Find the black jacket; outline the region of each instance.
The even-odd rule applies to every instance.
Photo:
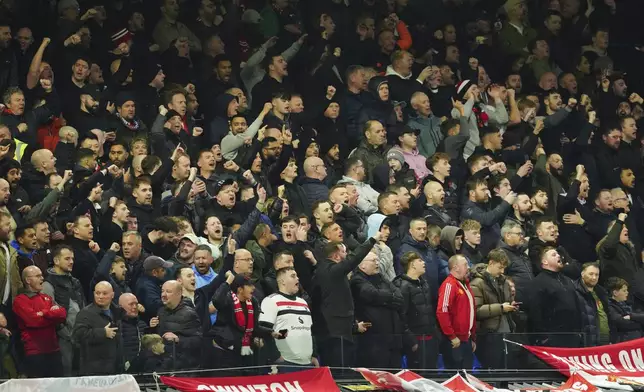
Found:
[[[533,331],[536,335],[537,344],[545,346],[558,347],[579,347],[582,339],[576,333],[581,332],[581,307],[576,292],[573,281],[560,272],[555,272],[548,270],[542,270],[532,283],[530,303],[528,313]]]
[[[72,275],[78,279],[83,287],[83,292],[86,298],[92,298],[91,291],[91,283],[96,269],[102,256],[102,252],[95,254],[89,247],[89,242],[72,237],[69,241],[69,244],[72,248],[74,252],[74,260],[72,272]]]
[[[597,251],[601,266],[601,272],[600,277],[602,285],[611,277],[620,277],[628,282],[631,295],[634,299],[636,307],[641,306],[644,302],[644,265],[638,259],[633,247],[629,244],[624,244],[619,241],[623,225],[621,221],[617,220],[613,227],[606,236],[597,244]]]
[[[508,258],[508,265],[505,270],[505,275],[512,278],[515,284],[516,292],[516,301],[526,303],[529,297],[529,293],[536,274],[533,271],[532,263],[525,253],[525,247],[511,247],[501,240],[499,247],[504,251]]]
[[[457,222],[450,216],[445,208],[440,208],[434,205],[426,205],[424,210],[423,215],[428,225],[434,225],[438,226],[442,229],[446,226],[458,226]]]
[[[115,374],[120,371],[119,348],[121,344],[121,336],[117,333],[112,339],[108,339],[104,328],[109,324],[113,327],[117,327],[119,322],[120,317],[119,310],[113,306],[110,308],[111,316],[94,304],[90,304],[79,312],[77,316],[73,331],[73,340],[80,348],[80,375],[106,375]]]
[[[354,306],[349,282],[346,276],[356,268],[371,250],[375,244],[375,240],[371,238],[356,249],[353,255],[338,263],[328,259],[319,261],[314,278],[314,289],[313,294],[314,308],[321,312],[315,316],[320,318],[314,321],[314,328],[318,327],[316,333],[337,336],[351,336],[354,322]]]
[[[406,347],[413,346],[416,342],[415,335],[428,336],[434,336],[436,331],[436,320],[431,289],[428,283],[421,276],[417,281],[406,275],[400,275],[394,279],[393,283],[400,291],[403,297],[403,302],[401,315],[404,326]]]
[[[177,357],[177,363],[180,363],[182,368],[188,368],[198,366],[200,359],[200,355],[196,355],[201,351],[202,335],[202,326],[196,311],[191,306],[187,306],[182,300],[175,309],[169,309],[164,306],[158,310],[159,325],[157,329],[158,334],[162,336],[168,332],[174,333],[180,338],[175,348]]]
[[[360,270],[356,270],[352,276],[350,284],[355,306],[355,316],[357,321],[367,321],[373,324],[362,336],[366,338],[371,337],[377,339],[379,345],[392,348],[402,348],[402,334],[404,329],[400,311],[404,303],[403,297],[399,290],[390,282],[379,274],[369,276]]]
[[[223,349],[228,351],[231,346],[233,347],[232,351],[238,355],[240,354],[242,345],[242,340],[245,331],[237,324],[231,292],[231,288],[227,282],[223,282],[218,288],[213,298],[213,304],[218,310],[217,320],[210,333],[213,337],[215,342]],[[254,324],[253,337],[270,337],[272,331],[261,326],[259,322],[259,315],[261,312],[260,304],[255,297],[252,297]],[[242,309],[246,318],[248,316],[246,305],[242,304]]]
[[[122,362],[123,366],[127,362],[133,363],[139,355],[142,349],[141,342],[141,337],[145,334],[148,327],[139,317],[131,318],[124,316],[119,326],[118,334],[120,335],[121,343]]]
[[[640,338],[644,335],[644,314],[640,313],[633,313],[631,307],[624,302],[620,303],[611,298],[609,300],[609,319],[611,323],[611,343],[617,343]],[[630,316],[630,320],[624,319],[625,316]]]

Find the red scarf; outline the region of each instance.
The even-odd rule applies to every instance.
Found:
[[[236,321],[239,327],[245,331],[242,340],[242,355],[250,355],[253,353],[250,347],[254,328],[254,313],[252,300],[246,300],[247,317],[244,316],[242,306],[240,301],[235,293],[231,293],[232,295],[234,310]]]

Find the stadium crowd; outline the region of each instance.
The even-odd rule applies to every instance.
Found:
[[[516,333],[518,340],[546,346],[571,347],[604,345],[641,337],[644,329],[644,173],[640,128],[643,124],[644,100],[632,86],[642,88],[642,4],[636,0],[129,0],[0,0],[0,98],[0,354],[2,377],[54,377],[280,364],[280,372],[308,366],[399,368],[404,356],[410,369],[436,369],[440,353],[446,368],[471,368],[475,354],[484,369],[507,366],[503,336]]]

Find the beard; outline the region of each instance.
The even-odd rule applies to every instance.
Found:
[[[89,114],[96,115],[98,111],[98,105],[94,105],[96,106],[87,106],[86,108]]]

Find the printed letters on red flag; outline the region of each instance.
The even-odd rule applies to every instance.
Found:
[[[165,384],[183,392],[210,391],[228,391],[232,390],[250,392],[286,391],[297,392],[340,391],[332,377],[328,368],[324,367],[291,373],[261,376],[239,377],[204,378],[189,378],[161,376],[161,381]]]

